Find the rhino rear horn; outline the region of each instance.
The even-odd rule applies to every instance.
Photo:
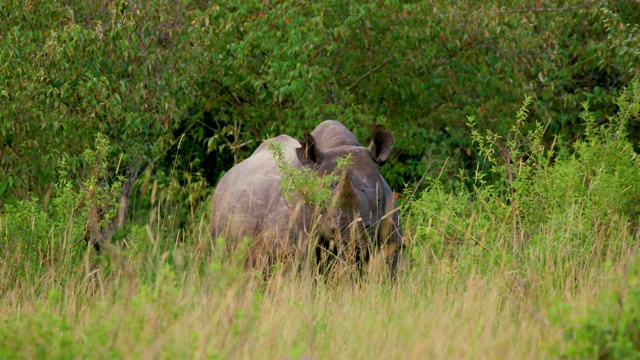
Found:
[[[320,162],[323,156],[322,151],[317,147],[315,139],[307,130],[304,134],[304,139],[302,143],[301,142],[301,147],[297,149],[297,155],[300,161],[304,165],[312,166],[315,164]]]
[[[394,137],[392,133],[384,128],[384,126],[377,124],[374,129],[371,136],[371,142],[368,148],[374,161],[380,165],[384,164],[390,154],[392,145],[394,141]]]

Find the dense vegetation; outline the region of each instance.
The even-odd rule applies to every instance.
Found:
[[[0,353],[0,357],[253,358],[640,358],[640,156],[640,12],[635,1],[506,1],[496,5],[465,1],[419,2],[229,2],[95,1],[37,2],[10,0],[0,3]],[[269,281],[242,271],[240,258],[226,259],[207,233],[209,195],[218,178],[236,162],[249,155],[264,138],[284,132],[297,137],[328,117],[344,122],[363,142],[374,123],[382,123],[396,134],[394,153],[382,173],[399,193],[407,243],[396,288],[390,290],[376,261],[365,278],[329,282],[315,281],[307,274],[277,272]],[[87,244],[101,243],[100,252]]]

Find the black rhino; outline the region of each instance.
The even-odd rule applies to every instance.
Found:
[[[353,262],[360,268],[368,262],[372,251],[384,250],[392,274],[395,275],[399,252],[403,245],[403,233],[394,194],[378,169],[389,157],[394,136],[381,125],[376,125],[371,135],[371,144],[367,147],[361,146],[351,131],[338,121],[326,120],[316,127],[311,134],[307,133],[302,143],[287,135],[281,135],[263,142],[252,155],[229,170],[218,183],[213,197],[210,232],[213,237],[223,236],[232,247],[247,237],[252,239],[249,248],[246,267],[266,270],[275,262],[298,256],[303,259],[314,253],[319,264],[328,264],[336,257],[348,262]],[[318,176],[336,174],[339,180],[332,185],[332,197],[325,209],[319,209],[306,202],[303,196],[287,197],[283,194],[281,171],[268,145],[274,142],[280,143],[282,158],[293,168],[309,167]],[[338,158],[350,157],[350,164],[338,167]]]

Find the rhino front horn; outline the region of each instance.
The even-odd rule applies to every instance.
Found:
[[[337,197],[339,206],[345,208],[349,208],[357,206],[357,196],[348,172],[349,171],[344,170],[341,179],[338,185]]]

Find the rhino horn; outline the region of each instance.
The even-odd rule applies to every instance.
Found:
[[[339,183],[337,187],[337,193],[336,195],[339,205],[344,208],[352,208],[357,206],[358,198],[352,182],[348,172],[345,168],[342,175]]]
[[[296,150],[298,158],[303,165],[312,166],[316,164],[316,163],[320,163],[324,155],[324,153],[320,150],[316,144],[316,139],[308,132],[304,132],[304,140],[301,144],[301,147]]]
[[[384,126],[377,124],[375,126],[371,136],[371,142],[368,148],[374,161],[380,165],[384,164],[390,154],[392,145],[394,141],[394,137],[392,133],[384,128]]]

